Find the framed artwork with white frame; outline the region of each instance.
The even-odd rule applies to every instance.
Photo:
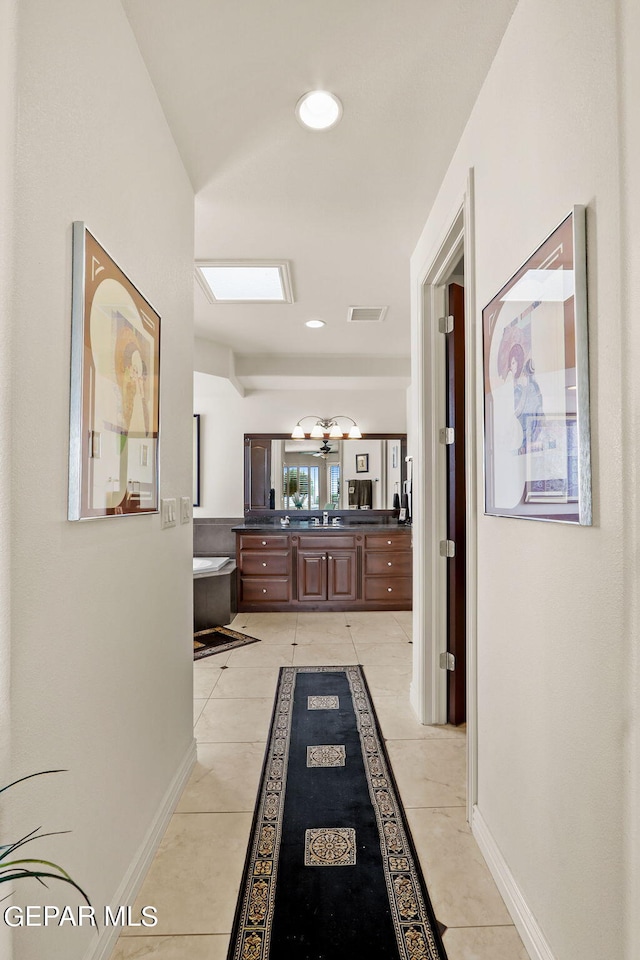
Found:
[[[160,316],[81,221],[73,223],[73,246],[69,482],[68,519],[79,520],[158,513],[160,346]]]
[[[485,514],[589,525],[592,521],[590,449],[585,217],[585,207],[576,206],[483,309],[484,459],[485,483]]]

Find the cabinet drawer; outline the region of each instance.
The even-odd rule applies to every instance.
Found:
[[[245,549],[258,550],[285,550],[289,548],[289,537],[286,535],[277,535],[273,536],[269,534],[241,534],[239,537],[239,546],[241,550]]]
[[[243,550],[240,554],[240,570],[242,574],[252,576],[264,576],[271,577],[289,574],[289,552],[268,552],[264,547],[262,551],[251,551]]]
[[[367,550],[391,550],[395,549],[402,550],[411,550],[411,538],[409,533],[390,532],[389,534],[368,534],[365,538],[365,546]]]
[[[398,576],[410,576],[412,571],[412,556],[410,552],[406,551],[402,552],[381,551],[377,552],[367,552],[365,555],[365,575],[383,575],[395,577]]]
[[[412,594],[412,581],[411,577],[365,577],[364,594],[364,599],[368,601],[407,601],[411,600]]]
[[[241,594],[242,600],[249,602],[285,602],[290,600],[290,579],[249,578],[241,577]]]
[[[303,535],[299,537],[299,548],[309,550],[317,550],[321,552],[342,549],[355,549],[356,544],[354,535],[331,535],[327,534],[321,535],[311,535]]]

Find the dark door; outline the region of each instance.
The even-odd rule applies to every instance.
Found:
[[[454,428],[454,442],[447,445],[447,538],[455,543],[455,555],[447,561],[447,649],[455,659],[454,669],[448,672],[448,722],[456,725],[466,721],[466,501],[465,478],[465,385],[464,287],[453,283],[448,286],[449,313],[454,319],[453,331],[446,336],[446,358],[447,406],[446,425]]]
[[[270,439],[249,438],[245,437],[245,510],[260,509],[268,509],[270,505],[271,454],[271,443]]]
[[[337,553],[330,551],[328,555],[327,566],[327,599],[350,601],[357,599],[356,550]]]
[[[325,600],[327,595],[327,554],[323,552],[298,550],[298,601]]]

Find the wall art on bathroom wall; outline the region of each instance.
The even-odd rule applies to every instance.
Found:
[[[68,519],[73,520],[158,513],[158,481],[160,316],[81,222],[74,222],[73,229],[72,333],[70,419],[69,494]]]
[[[357,454],[355,460],[356,458],[356,473],[369,472],[369,454]]]
[[[485,514],[589,525],[592,521],[591,500],[588,355],[586,285],[585,209],[576,206],[483,310]]]

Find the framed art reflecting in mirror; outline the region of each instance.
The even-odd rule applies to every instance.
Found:
[[[160,316],[82,223],[73,224],[72,339],[70,417],[69,502],[68,518],[72,520],[158,513],[158,497]]]
[[[585,209],[577,206],[483,309],[484,461],[485,483],[485,514],[581,524],[592,523],[591,496],[585,230]]]

